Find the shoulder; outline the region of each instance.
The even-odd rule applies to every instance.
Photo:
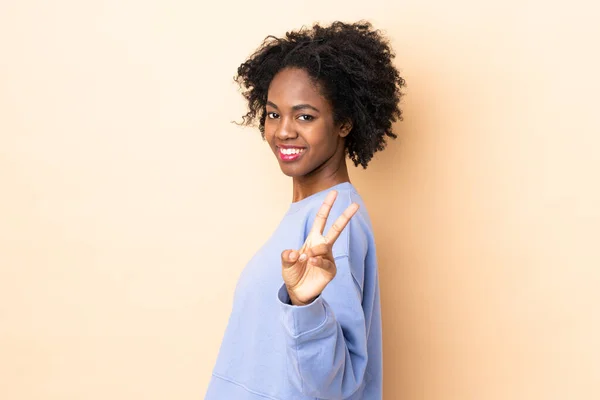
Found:
[[[326,234],[333,224],[352,203],[358,203],[359,209],[342,232],[333,247],[333,254],[335,258],[354,255],[366,254],[373,236],[371,221],[367,210],[362,198],[353,186],[349,185],[348,187],[337,189],[338,194],[329,215],[324,232]],[[322,200],[312,204],[309,213],[305,230],[307,235],[317,213],[322,203]]]
[[[353,203],[357,203],[359,206],[357,213],[353,216],[334,245],[333,250],[334,257],[342,257],[346,256],[350,257],[354,255],[358,256],[366,254],[373,236],[373,232],[368,212],[362,198],[355,189],[340,192],[332,209],[327,224],[328,230],[338,217],[341,216],[345,209]]]
[[[342,232],[333,247],[333,253],[338,269],[338,274],[350,274],[362,291],[364,284],[365,271],[371,267],[369,254],[375,250],[373,231],[368,212],[362,199],[356,190],[343,191],[339,193],[334,206],[331,211],[327,224],[327,230],[351,203],[355,203],[359,204],[359,209]]]

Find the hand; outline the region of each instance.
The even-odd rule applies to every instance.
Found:
[[[282,275],[289,295],[293,305],[305,305],[311,303],[323,290],[336,274],[336,267],[332,252],[333,245],[360,206],[355,203],[351,204],[335,222],[324,237],[323,232],[331,209],[337,196],[337,191],[331,191],[325,199],[317,214],[311,230],[305,242],[300,250],[285,250],[282,254]]]

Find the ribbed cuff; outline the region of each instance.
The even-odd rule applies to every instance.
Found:
[[[278,297],[283,314],[282,319],[284,324],[292,335],[296,337],[316,329],[323,325],[327,318],[327,313],[324,301],[321,296],[317,297],[312,303],[302,306],[292,306],[286,286],[283,284],[278,293]]]

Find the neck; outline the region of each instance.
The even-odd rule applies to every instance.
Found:
[[[300,177],[293,177],[293,202],[299,201],[314,194],[327,189],[338,184],[346,182],[350,182],[347,166],[344,158],[335,169],[327,171],[327,170],[318,171],[318,173]]]

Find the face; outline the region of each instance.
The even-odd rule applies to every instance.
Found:
[[[286,68],[276,74],[271,83],[268,92],[268,99],[266,107],[265,132],[265,138],[278,159],[279,164],[284,174],[295,178],[310,177],[321,173],[325,174],[329,171],[335,172],[345,160],[344,138],[349,132],[350,128],[349,124],[334,124],[333,111],[330,103],[320,92],[318,88],[305,70],[294,68]]]

